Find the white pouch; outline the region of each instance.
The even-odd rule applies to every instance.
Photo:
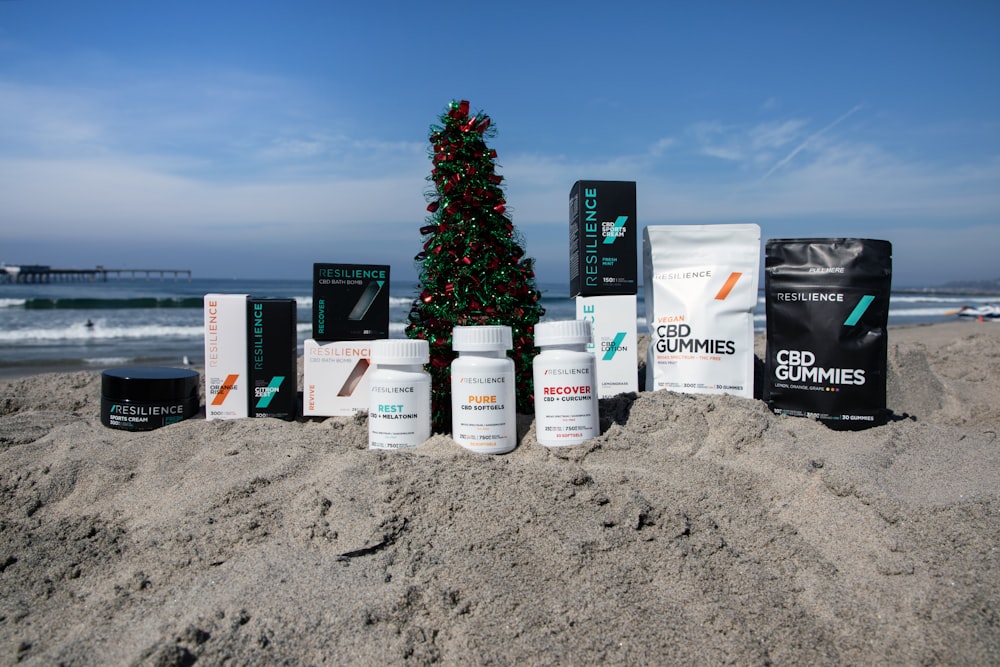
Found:
[[[752,398],[754,383],[753,312],[757,303],[760,263],[760,227],[755,224],[719,224],[715,225],[670,225],[646,227],[643,234],[645,310],[650,336],[646,369],[646,391],[663,389],[688,393],[727,394]]]

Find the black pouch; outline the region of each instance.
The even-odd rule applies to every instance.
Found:
[[[861,239],[771,239],[766,242],[765,264],[766,349],[764,399],[775,413],[818,418],[833,428],[858,429],[886,422],[887,323],[891,282],[892,247],[889,241]]]

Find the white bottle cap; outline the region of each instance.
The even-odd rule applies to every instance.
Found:
[[[454,326],[453,331],[453,337],[452,346],[454,351],[506,351],[512,348],[512,334],[510,326],[500,325],[483,325],[481,326]]]
[[[429,360],[429,345],[427,340],[421,339],[380,339],[372,342],[371,357],[374,364],[390,364],[409,365],[426,364]]]
[[[591,323],[586,320],[566,320],[562,321],[547,321],[536,324],[534,328],[534,342],[537,347],[556,345],[582,345],[589,344],[592,339]]]

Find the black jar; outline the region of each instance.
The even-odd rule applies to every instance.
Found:
[[[196,414],[200,408],[199,395],[199,374],[194,370],[163,367],[125,367],[106,370],[102,373],[101,421],[106,427],[131,431],[147,431],[184,420]]]

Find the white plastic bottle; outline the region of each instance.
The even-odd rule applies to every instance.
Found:
[[[453,328],[453,349],[460,354],[451,364],[452,422],[452,437],[458,444],[469,450],[483,453],[500,454],[512,451],[517,444],[514,365],[513,360],[506,356],[506,351],[512,348],[512,333],[510,327],[499,325],[479,326],[457,326]]]
[[[381,339],[372,342],[371,359],[376,368],[370,376],[369,405],[369,449],[413,449],[431,436],[431,377],[422,367],[429,361],[429,348],[427,340],[413,339]]]
[[[593,353],[586,351],[586,345],[591,342],[591,322],[584,320],[543,321],[535,325],[535,345],[542,350],[533,360],[536,436],[539,443],[548,447],[575,445],[600,435],[596,371],[596,359]]]

